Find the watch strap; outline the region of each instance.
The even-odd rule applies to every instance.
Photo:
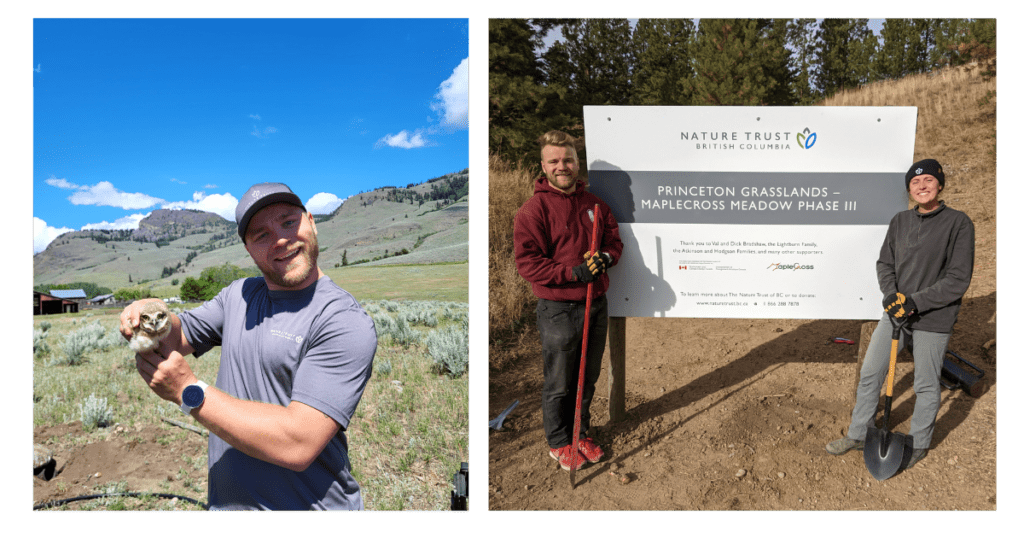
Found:
[[[191,411],[196,408],[202,405],[203,402],[205,402],[205,392],[209,385],[199,379],[193,384],[188,386],[185,390],[187,390],[191,387],[199,387],[203,391],[204,397],[202,402],[195,406],[190,406],[185,403],[183,395],[182,401],[183,400],[180,406],[181,411],[186,415],[190,415]],[[183,393],[184,396],[184,390]]]

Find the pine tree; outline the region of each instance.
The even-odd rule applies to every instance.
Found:
[[[875,72],[877,77],[884,79],[898,79],[911,72],[912,58],[911,41],[917,37],[913,35],[912,21],[908,19],[891,18],[884,21],[881,31],[882,43],[875,61]]]
[[[694,76],[689,60],[689,45],[695,30],[693,21],[689,19],[640,19],[632,33],[631,41],[633,46],[634,62],[630,102],[634,105],[653,105],[657,106],[688,105],[693,101],[686,81]]]
[[[534,140],[546,131],[566,127],[570,120],[561,101],[567,90],[562,86],[546,84],[535,50],[540,47],[544,28],[551,25],[544,23],[537,26],[524,19],[490,19],[489,25],[489,123],[490,151],[501,155],[511,161],[538,162]]]
[[[820,98],[820,94],[812,87],[811,82],[815,77],[817,62],[815,54],[816,48],[816,19],[803,19],[794,19],[788,23],[788,44],[793,50],[793,58],[795,74],[792,86],[795,104],[804,105],[811,105]]]
[[[565,22],[561,28],[563,39],[551,47],[554,52],[545,56],[545,70],[548,81],[568,87],[566,103],[570,108],[569,115],[582,120],[582,107],[586,105],[629,105],[630,76],[633,63],[633,53],[631,45],[631,30],[627,19],[573,19]]]
[[[693,50],[695,77],[690,81],[694,105],[737,105],[748,106],[761,105],[776,82],[768,77],[761,62],[766,56],[765,51],[759,44],[758,20],[754,19],[700,19]]]
[[[755,54],[768,81],[765,94],[762,98],[761,104],[772,106],[790,106],[797,103],[795,88],[796,82],[796,76],[792,51],[787,48],[788,27],[786,19],[759,19],[758,23],[759,39]]]
[[[816,34],[818,44],[817,53],[819,68],[816,74],[815,84],[823,96],[830,96],[844,89],[852,89],[871,80],[872,74],[871,62],[877,46],[877,39],[867,26],[867,19],[823,19]]]

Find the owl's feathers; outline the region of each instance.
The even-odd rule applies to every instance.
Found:
[[[129,348],[138,353],[151,351],[157,347],[160,341],[170,333],[171,327],[171,321],[170,314],[165,304],[161,301],[147,302],[141,308],[139,326],[135,331],[129,343]]]

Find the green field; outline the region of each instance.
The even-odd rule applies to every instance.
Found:
[[[355,297],[360,302],[371,300],[409,300],[450,301],[468,303],[468,263],[454,263],[452,264],[351,266],[338,268],[323,268],[326,274],[336,283]]]

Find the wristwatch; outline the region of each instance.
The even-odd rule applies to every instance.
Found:
[[[201,381],[197,380],[197,382],[186,387],[182,393],[182,402],[180,409],[184,414],[189,415],[193,409],[200,407],[204,403],[205,397],[205,391],[208,385]]]

